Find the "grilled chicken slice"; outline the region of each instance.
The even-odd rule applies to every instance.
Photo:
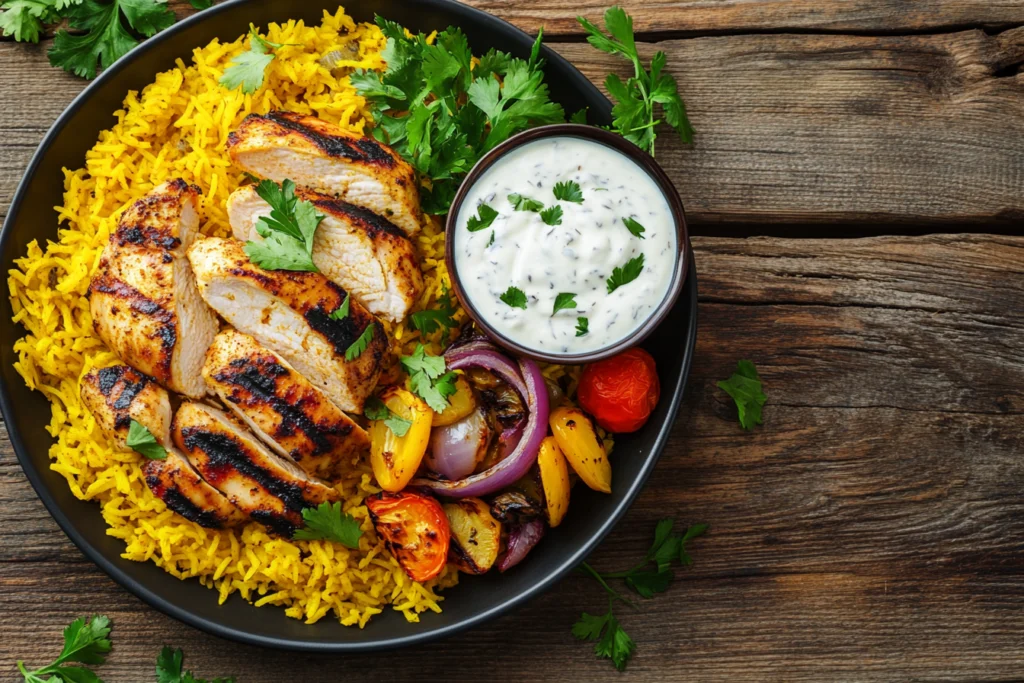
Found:
[[[100,428],[115,445],[122,449],[128,449],[126,441],[131,421],[135,420],[147,428],[159,442],[165,445],[170,443],[169,438],[172,414],[168,393],[150,378],[122,364],[93,370],[83,377],[80,384],[80,392],[83,402],[92,414]]]
[[[301,509],[339,499],[339,493],[324,482],[310,477],[291,461],[274,454],[221,410],[203,404],[190,402],[182,405],[175,416],[172,431],[174,441],[206,481],[219,490],[240,509],[272,531],[289,537],[302,523]]]
[[[238,525],[246,521],[246,515],[222,493],[205,481],[186,458],[176,448],[167,448],[167,458],[163,460],[147,460],[142,469],[149,489],[172,510],[186,519],[207,528],[224,528]]]
[[[342,410],[361,413],[365,399],[370,395],[382,370],[388,344],[382,325],[357,302],[351,300],[349,314],[339,321],[330,316],[341,307],[347,292],[319,273],[263,270],[250,262],[240,241],[231,239],[207,238],[196,242],[188,253],[201,294],[208,304],[237,329],[256,338],[259,343],[281,355],[288,363],[331,399]],[[346,361],[346,353],[371,325],[372,329],[365,349],[350,361]]]
[[[298,185],[330,195],[385,217],[411,237],[421,229],[422,218],[415,173],[412,167],[390,148],[372,138],[350,133],[317,118],[279,110],[265,116],[252,114],[229,136],[227,147],[233,162],[242,169],[258,176],[281,182],[288,178]]]
[[[371,212],[349,203],[307,190],[298,190],[296,194],[300,199],[311,202],[325,217],[315,232],[312,258],[319,271],[349,292],[372,313],[395,322],[402,321],[422,293],[424,284],[412,242],[392,223]],[[227,208],[234,236],[241,241],[262,239],[255,228],[259,218],[270,215],[271,207],[259,197],[253,185],[237,189],[229,198]]]
[[[343,473],[347,461],[370,447],[368,434],[277,354],[262,346],[251,336],[229,329],[218,334],[208,352],[202,375],[212,391],[276,452],[293,460],[311,476],[327,479],[336,479]]]
[[[217,319],[199,297],[185,253],[194,240],[198,230],[197,199],[198,189],[179,179],[162,184],[125,211],[101,258],[100,264],[90,284],[90,307],[95,330],[106,345],[128,364],[173,390],[191,397],[201,397],[206,391],[200,372],[205,352],[217,330]]]
[[[101,428],[118,447],[128,449],[126,441],[131,421],[135,420],[147,428],[168,451],[165,460],[145,460],[143,471],[147,485],[156,496],[165,502],[168,508],[186,518],[205,527],[220,528],[235,525],[245,520],[245,516],[222,494],[204,481],[185,458],[171,446],[170,433],[172,414],[168,393],[151,379],[123,364],[89,372],[82,379],[80,389],[83,401]]]

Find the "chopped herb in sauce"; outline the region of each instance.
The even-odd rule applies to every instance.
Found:
[[[524,292],[520,289],[511,285],[504,293],[499,296],[500,300],[509,306],[515,308],[519,308],[525,310],[527,307],[527,298]]]
[[[644,254],[640,255],[630,260],[623,266],[614,268],[611,276],[607,280],[607,292],[610,294],[620,287],[637,279],[642,272],[644,267]]]

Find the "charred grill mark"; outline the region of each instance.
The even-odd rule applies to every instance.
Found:
[[[251,518],[267,527],[270,531],[279,535],[290,538],[299,526],[277,513],[267,510],[256,510],[249,513]]]
[[[207,528],[217,529],[223,527],[225,520],[212,510],[204,510],[183,494],[176,488],[167,486],[159,474],[147,474],[146,482],[152,492],[166,504],[169,509],[188,520]]]
[[[198,427],[186,427],[181,430],[182,442],[186,450],[193,452],[197,450],[205,454],[208,460],[207,469],[211,471],[208,478],[211,484],[224,479],[234,470],[257,484],[269,493],[282,501],[287,509],[300,514],[306,505],[301,487],[279,479],[272,473],[252,462],[246,455],[246,448],[236,440],[224,434],[214,432]]]
[[[372,212],[339,199],[323,197],[313,201],[314,205],[323,210],[330,213],[343,215],[353,222],[361,226],[370,238],[376,240],[381,233],[407,240],[405,233],[387,219]]]
[[[391,168],[396,165],[396,161],[386,148],[375,140],[368,137],[351,138],[324,134],[295,120],[296,115],[286,112],[275,111],[268,114],[263,118],[304,137],[318,147],[328,156]],[[255,117],[259,115],[250,115],[247,119]]]
[[[340,429],[338,425],[321,426],[312,420],[302,409],[302,401],[290,403],[277,394],[277,378],[289,375],[289,371],[272,359],[259,357],[251,359],[235,359],[230,364],[231,370],[218,372],[212,376],[220,382],[238,387],[249,395],[238,402],[249,407],[269,406],[280,418],[276,436],[292,436],[297,430],[302,432],[314,446],[312,456],[333,451],[333,444],[329,436],[345,436],[352,430],[351,425],[345,425],[346,429]]]
[[[325,310],[321,303],[315,307],[305,312],[304,316],[310,327],[324,337],[332,346],[336,354],[343,356],[352,343],[356,341],[364,329],[366,325],[359,325],[355,319],[356,315],[351,314],[342,320],[337,320],[330,317],[330,311]]]
[[[161,325],[156,334],[161,340],[164,353],[159,360],[160,376],[169,378],[172,353],[177,341],[177,327],[175,314],[124,282],[112,277],[106,273],[99,273],[92,280],[89,287],[89,292],[100,292],[128,303],[130,310],[152,319]],[[99,323],[95,320],[94,327]]]
[[[182,245],[180,239],[169,235],[163,230],[143,225],[121,225],[117,229],[112,239],[118,247],[128,244],[143,246],[154,246],[162,250],[171,251]]]

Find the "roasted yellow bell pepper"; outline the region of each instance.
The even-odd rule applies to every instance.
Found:
[[[473,391],[465,377],[459,375],[455,381],[456,392],[448,397],[449,405],[443,412],[433,414],[433,426],[443,426],[451,424],[467,416],[476,409],[477,403]]]
[[[537,461],[544,494],[549,524],[553,528],[558,526],[566,514],[569,503],[571,485],[566,460],[554,437],[549,436],[542,440]]]
[[[611,466],[604,448],[598,439],[592,423],[583,411],[570,407],[560,407],[552,411],[549,418],[549,425],[556,441],[567,461],[588,487],[606,493],[611,493]]]
[[[378,485],[387,492],[400,492],[414,476],[427,449],[434,413],[423,400],[402,387],[389,387],[380,397],[389,410],[399,417],[412,422],[404,436],[398,437],[383,420],[372,421],[369,431],[371,444],[371,466]]]

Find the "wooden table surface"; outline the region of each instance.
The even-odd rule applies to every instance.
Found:
[[[621,612],[621,621],[639,645],[626,674],[620,675],[568,632],[581,610],[601,610],[605,600],[593,582],[575,576],[515,613],[447,642],[385,655],[314,657],[264,651],[206,636],[151,609],[116,585],[76,550],[37,501],[5,438],[0,434],[0,678],[13,681],[16,658],[42,665],[59,650],[61,628],[75,616],[102,611],[116,624],[115,651],[101,670],[106,681],[150,681],[156,652],[164,643],[185,648],[188,666],[204,676],[237,674],[240,681],[482,680],[1004,680],[1024,678],[1024,72],[1024,0],[627,0],[646,53],[665,50],[699,134],[690,148],[665,142],[658,153],[680,190],[692,223],[700,289],[700,333],[690,384],[669,445],[643,494],[591,561],[605,569],[629,566],[644,550],[656,519],[710,522],[713,531],[692,545],[693,567],[639,613]],[[0,42],[0,219],[43,132],[85,83],[48,67],[43,46]],[[582,43],[574,14],[598,19],[607,0],[472,0],[478,6],[531,31],[544,24],[559,50],[595,80],[624,66]],[[765,426],[741,432],[730,400],[715,386],[742,357],[755,361],[766,384]]]

